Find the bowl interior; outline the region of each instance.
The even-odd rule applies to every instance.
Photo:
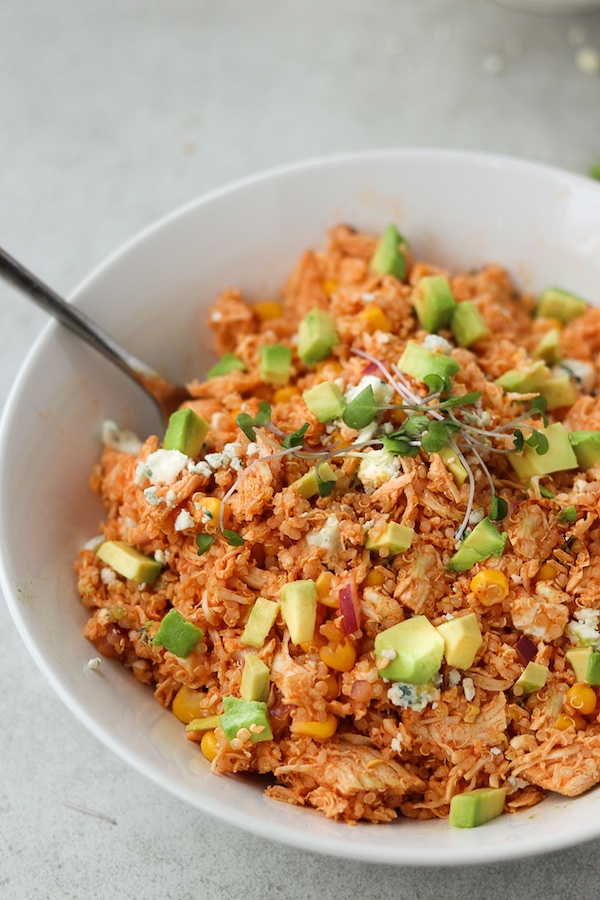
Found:
[[[399,864],[449,864],[483,862],[542,852],[600,834],[600,789],[573,801],[553,796],[529,813],[503,817],[472,831],[449,829],[445,821],[399,821],[388,827],[348,826],[323,819],[319,814],[264,799],[260,785],[249,780],[211,776],[196,747],[182,740],[181,726],[118,664],[106,659],[95,673],[85,666],[95,649],[79,634],[86,617],[76,594],[72,563],[81,544],[95,535],[102,511],[88,490],[87,480],[99,453],[98,425],[110,417],[145,434],[157,426],[153,410],[119,372],[52,322],[28,355],[4,413],[0,437],[2,587],[16,624],[34,659],[68,706],[109,747],[164,788],[202,809],[261,835],[312,850],[376,862]],[[507,265],[522,289],[535,291],[557,283],[600,303],[600,187],[588,180],[529,163],[473,154],[407,150],[319,160],[245,181],[184,207],[139,236],[100,267],[76,291],[73,299],[139,356],[177,380],[202,375],[212,358],[205,320],[206,308],[226,285],[236,285],[253,298],[273,295],[304,248],[322,246],[329,227],[343,220],[362,229],[380,230],[395,221],[420,257],[461,269],[492,261]]]

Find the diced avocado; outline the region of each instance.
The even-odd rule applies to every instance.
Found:
[[[392,274],[401,281],[406,277],[406,257],[407,243],[394,224],[390,224],[385,230],[379,240],[370,263],[371,270],[378,274]]]
[[[578,461],[570,442],[568,433],[561,422],[555,422],[547,427],[539,429],[540,433],[544,435],[548,441],[548,450],[542,454],[538,454],[536,448],[525,445],[520,454],[510,453],[508,459],[519,477],[526,480],[533,476],[551,474],[555,472],[573,469],[578,467]]]
[[[281,612],[286,625],[290,633],[290,637],[293,644],[299,644],[309,641],[313,638],[316,623],[317,593],[315,582],[311,580],[300,580],[287,583],[281,589]]]
[[[319,494],[319,489],[316,474],[316,467],[310,467],[312,468],[292,484],[303,499],[308,499]],[[337,475],[326,461],[319,464],[319,477],[325,482],[336,481]]]
[[[552,365],[560,361],[562,355],[560,345],[560,328],[553,327],[546,332],[540,340],[537,346],[533,352],[533,356],[546,362]]]
[[[537,360],[530,363],[525,367],[520,369],[512,369],[507,371],[502,375],[495,379],[495,383],[503,388],[507,392],[530,393],[539,392],[545,383],[550,377],[550,372],[546,364],[543,360]]]
[[[398,363],[398,369],[418,381],[422,381],[429,376],[436,375],[442,378],[453,377],[459,370],[459,365],[457,361],[443,353],[429,350],[424,346],[413,341],[409,341]]]
[[[444,641],[442,637],[426,616],[418,615],[405,620],[380,632],[375,639],[375,661],[380,673],[385,679],[413,684],[425,684],[439,671],[444,653]]]
[[[209,423],[190,408],[184,408],[178,410],[171,415],[169,419],[163,442],[164,449],[177,450],[194,459],[201,449],[209,429]]]
[[[160,563],[123,541],[112,540],[103,542],[96,551],[96,555],[119,574],[126,578],[140,583],[153,584],[156,580],[162,568]]]
[[[527,695],[543,688],[546,683],[548,672],[548,667],[531,661],[527,663],[524,670],[513,686],[513,693],[517,696]]]
[[[546,400],[548,410],[572,406],[576,400],[578,395],[572,379],[567,372],[561,374],[552,376],[541,386],[540,393]]]
[[[173,607],[162,620],[152,643],[163,647],[178,657],[185,658],[191,654],[202,638],[204,634],[203,630],[189,621]]]
[[[565,656],[573,668],[577,681],[581,682],[594,686],[600,685],[600,653],[595,651],[590,647],[578,647],[567,650]]]
[[[453,618],[437,626],[437,630],[444,639],[444,655],[448,665],[460,669],[468,669],[473,663],[477,652],[483,641],[482,634],[477,617],[473,612],[459,618]]]
[[[256,654],[248,653],[245,657],[240,687],[240,694],[243,699],[248,700],[255,700],[263,702],[268,701],[270,681],[270,671],[267,665]]]
[[[236,371],[241,372],[246,371],[246,366],[242,359],[233,353],[225,353],[214,366],[209,369],[206,376],[208,379],[229,374]]]
[[[476,827],[501,815],[503,811],[506,795],[506,788],[483,787],[453,796],[450,803],[449,822],[450,827],[467,828]]]
[[[438,452],[444,462],[445,466],[452,475],[456,484],[460,487],[468,477],[468,473],[453,449],[448,445],[444,445]]]
[[[253,647],[260,650],[263,647],[267,637],[275,621],[279,607],[277,603],[262,597],[258,597],[253,605],[243,631],[240,639],[242,643]]]
[[[477,307],[473,301],[466,300],[458,303],[455,309],[450,322],[450,326],[457,344],[461,347],[467,348],[478,341],[489,335],[489,331]]]
[[[316,417],[319,422],[324,423],[340,417],[342,414],[346,405],[346,401],[340,387],[336,384],[332,382],[322,382],[314,387],[303,392],[302,396],[308,408]]]
[[[227,740],[231,743],[236,737],[239,731],[243,729],[249,731],[251,743],[272,739],[272,732],[269,720],[266,702],[238,698],[231,696],[227,696],[223,698],[224,713],[219,716],[219,723]]]
[[[304,317],[300,323],[298,333],[298,355],[306,365],[314,365],[329,356],[333,347],[340,343],[333,317],[325,311],[318,308],[312,308]]]
[[[563,289],[554,287],[550,287],[543,292],[537,305],[536,312],[537,317],[552,318],[557,319],[564,324],[585,313],[588,306],[587,302],[581,298]]]
[[[289,380],[291,373],[291,349],[284,345],[277,345],[274,344],[261,346],[259,352],[260,359],[259,364],[259,369],[262,380],[268,383],[278,385],[285,385]]]
[[[506,543],[507,536],[506,532],[499,532],[487,516],[476,525],[472,531],[462,542],[459,548],[451,559],[447,567],[448,570],[460,572],[464,571],[492,556],[497,557],[501,556]]]
[[[371,528],[367,533],[365,543],[366,550],[379,550],[386,549],[393,555],[403,552],[410,547],[414,536],[414,529],[395,522],[387,522],[384,527],[379,529]]]
[[[570,444],[574,451],[579,466],[582,470],[586,470],[600,463],[600,430],[581,430],[570,432],[568,436]]]
[[[414,287],[412,298],[412,302],[421,326],[430,333],[434,333],[448,326],[457,307],[448,279],[443,275],[423,276]]]
[[[220,715],[213,715],[192,719],[186,726],[186,732],[204,732],[216,728],[220,723]]]

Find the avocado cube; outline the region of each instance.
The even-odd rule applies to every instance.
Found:
[[[594,686],[600,685],[600,653],[595,651],[590,647],[577,647],[567,651],[565,655],[573,668],[577,681],[581,682]]]
[[[553,327],[546,332],[540,340],[537,346],[533,352],[533,356],[546,362],[552,365],[558,363],[562,357],[560,345],[560,328]]]
[[[104,541],[97,550],[95,555],[119,574],[128,579],[141,583],[154,584],[162,568],[160,563],[125,542],[124,541]]]
[[[528,479],[536,475],[551,474],[555,472],[573,469],[578,467],[578,461],[570,442],[569,435],[561,422],[555,422],[547,427],[538,430],[548,439],[548,450],[542,454],[538,454],[536,448],[525,445],[520,454],[509,454],[508,459],[519,477],[523,479]]]
[[[572,380],[567,372],[550,377],[540,388],[540,394],[547,400],[547,409],[551,410],[563,407],[572,406],[578,395]]]
[[[395,522],[389,522],[381,529],[372,528],[367,531],[365,546],[367,550],[379,550],[386,549],[393,555],[403,552],[410,547],[414,536],[414,529]]]
[[[336,331],[333,317],[324,310],[317,308],[312,308],[304,317],[300,323],[298,333],[298,355],[306,365],[314,365],[329,356],[333,347],[340,342]]]
[[[450,801],[449,823],[450,827],[467,828],[476,827],[501,815],[503,811],[506,794],[506,788],[481,787],[471,791],[455,795]]]
[[[520,369],[511,369],[495,379],[495,383],[504,388],[506,392],[527,393],[540,392],[544,384],[550,377],[550,371],[543,360],[537,360]]]
[[[346,400],[341,390],[338,385],[332,382],[323,382],[303,392],[302,396],[308,408],[316,417],[320,423],[328,422],[341,416],[346,405]]]
[[[399,681],[411,684],[425,684],[439,671],[444,653],[444,641],[442,637],[426,616],[418,615],[405,620],[380,632],[375,639],[375,661],[381,675],[387,680]]]
[[[209,423],[192,409],[188,407],[176,411],[170,416],[163,441],[163,449],[177,450],[191,458],[195,458],[202,448],[209,429]]]
[[[270,671],[267,665],[255,654],[249,653],[245,656],[240,687],[240,694],[243,699],[248,700],[254,700],[264,702],[268,701],[270,682]]]
[[[316,473],[316,467],[311,467],[311,469],[290,485],[296,489],[302,498],[308,499],[319,494],[319,488]],[[337,480],[337,475],[327,462],[323,462],[319,464],[319,476],[322,481],[329,482]]]
[[[266,702],[251,700],[227,696],[223,698],[224,713],[219,716],[219,724],[229,742],[236,738],[239,731],[243,729],[249,731],[251,743],[272,739],[272,732],[269,720]]]
[[[314,580],[299,580],[285,584],[281,591],[281,610],[283,618],[288,629],[292,643],[296,645],[312,640],[315,631],[317,603],[317,590]]]
[[[191,654],[202,638],[204,634],[203,630],[189,621],[173,607],[163,618],[153,639],[152,643],[163,647],[178,657],[185,658]]]
[[[260,650],[263,647],[267,637],[276,619],[279,607],[277,603],[262,597],[258,597],[253,605],[241,636],[240,639],[242,643],[253,647]]]
[[[409,341],[397,365],[400,371],[421,382],[429,376],[435,375],[441,378],[452,377],[459,371],[459,364],[453,358],[442,353],[429,350],[423,345],[413,341]]]
[[[235,371],[242,372],[246,372],[246,366],[242,359],[233,353],[225,353],[218,361],[218,362],[209,369],[206,376],[209,379],[230,374]]]
[[[423,276],[414,288],[412,302],[422,328],[431,333],[436,332],[449,325],[457,306],[447,277],[443,275]]]
[[[547,666],[530,661],[513,686],[513,693],[517,696],[522,696],[527,695],[541,689],[546,683],[548,672]]]
[[[370,269],[377,274],[391,274],[401,281],[406,278],[407,263],[406,258],[407,244],[395,225],[391,224],[385,230],[379,240],[370,262]]]
[[[221,723],[219,722],[220,716],[218,715],[211,715],[193,719],[190,722],[186,724],[186,732],[204,732],[216,728]]]
[[[259,350],[259,369],[261,378],[264,382],[280,386],[287,384],[291,374],[291,349],[284,345],[273,345],[262,345]]]
[[[563,289],[555,287],[550,287],[543,292],[538,302],[536,310],[536,316],[540,317],[557,319],[564,324],[567,324],[575,318],[584,314],[588,306],[587,302],[581,298]]]
[[[456,342],[461,347],[468,348],[473,344],[490,334],[477,307],[473,301],[466,300],[457,304],[449,324]]]
[[[461,462],[453,448],[448,445],[444,445],[438,452],[444,462],[445,466],[452,475],[457,486],[460,487],[468,477],[468,472]]]
[[[600,430],[581,430],[570,432],[568,436],[570,444],[574,451],[579,466],[582,470],[586,470],[600,463]]]
[[[483,561],[491,556],[498,557],[502,554],[508,535],[504,532],[499,532],[487,516],[476,525],[472,531],[462,542],[459,548],[452,557],[446,568],[450,571],[460,572],[465,571],[477,563]]]
[[[473,664],[477,651],[483,642],[482,634],[477,617],[473,612],[459,618],[453,618],[437,626],[437,631],[442,635],[444,642],[444,656],[449,666],[460,669],[468,669]]]

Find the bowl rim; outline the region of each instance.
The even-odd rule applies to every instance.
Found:
[[[21,604],[11,581],[7,559],[7,529],[0,527],[0,587],[13,621],[27,649],[44,677],[66,706],[92,734],[133,768],[170,793],[227,823],[290,846],[326,855],[375,863],[437,867],[500,862],[559,850],[600,835],[600,824],[590,833],[588,821],[584,834],[574,830],[568,835],[558,831],[549,840],[547,834],[537,840],[529,837],[519,845],[504,846],[500,843],[476,847],[474,859],[461,847],[446,847],[433,859],[430,846],[396,859],[385,846],[379,851],[371,846],[362,855],[359,843],[329,836],[318,843],[305,831],[260,821],[227,803],[220,805],[212,801],[204,803],[186,794],[184,786],[169,776],[159,778],[151,765],[139,759],[133,751],[112,736],[74,696],[65,680],[59,677],[29,631]],[[211,203],[248,186],[293,174],[334,166],[388,160],[426,160],[444,163],[454,161],[482,166],[501,166],[538,174],[568,184],[585,185],[593,190],[593,181],[586,176],[551,165],[507,155],[465,150],[409,147],[349,152],[318,156],[265,169],[204,193],[180,205],[140,230],[110,253],[82,279],[68,296],[69,302],[80,304],[85,292],[102,273],[147,239],[197,207]],[[51,320],[44,327],[23,360],[0,417],[0,473],[4,470],[10,449],[7,438],[9,424],[13,420],[18,395],[36,356],[42,351],[52,332],[63,327]],[[358,825],[357,829],[373,827]]]

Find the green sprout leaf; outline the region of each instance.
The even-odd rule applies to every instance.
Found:
[[[547,406],[547,402],[546,398],[540,395],[532,399],[530,406],[532,411],[539,413],[541,415],[544,427],[548,427],[548,418],[546,414]]]
[[[322,497],[326,497],[330,495],[335,487],[336,481],[334,480],[324,480],[321,476],[319,470],[320,466],[318,463],[315,469],[315,474],[319,495]]]
[[[444,410],[456,407],[472,405],[482,398],[482,391],[475,391],[462,395],[452,396],[445,399],[439,404],[439,409]]]
[[[244,543],[244,539],[236,532],[227,528],[222,531],[223,536],[226,538],[227,542],[230,546],[242,546]]]
[[[564,508],[557,514],[557,520],[572,523],[576,522],[577,516],[577,511],[576,506],[571,505]]]
[[[432,394],[445,394],[450,392],[451,386],[451,380],[449,376],[441,376],[434,373],[424,376],[423,381]]]
[[[424,451],[428,453],[437,453],[447,442],[448,434],[446,424],[438,420],[432,420],[429,425],[427,431],[423,433],[421,440],[421,446]]]
[[[543,485],[539,485],[539,492],[542,497],[548,499],[554,499],[556,495],[551,491]]]
[[[344,410],[342,417],[345,424],[349,427],[359,430],[366,427],[371,424],[380,408],[375,400],[372,386],[368,385],[352,400],[347,405]]]
[[[265,401],[261,401],[259,405],[259,409],[255,421],[257,427],[263,426],[269,423],[271,416],[271,408],[269,404]]]
[[[387,436],[383,436],[381,439],[384,449],[393,456],[402,456],[413,457],[419,454],[419,446],[412,441],[400,432],[399,433]]]
[[[305,422],[301,428],[287,436],[282,441],[282,448],[289,449],[295,447],[301,447],[303,443],[306,432],[309,427],[309,423]]]
[[[503,498],[494,493],[490,504],[489,517],[491,521],[500,521],[504,519],[508,513],[508,504]]]
[[[215,540],[215,536],[204,533],[202,534],[198,534],[195,539],[195,542],[198,549],[198,556],[203,555],[211,547]]]
[[[250,441],[255,441],[255,428],[269,424],[271,417],[271,406],[265,401],[261,401],[257,415],[253,417],[246,413],[239,413],[236,417],[236,423]]]

